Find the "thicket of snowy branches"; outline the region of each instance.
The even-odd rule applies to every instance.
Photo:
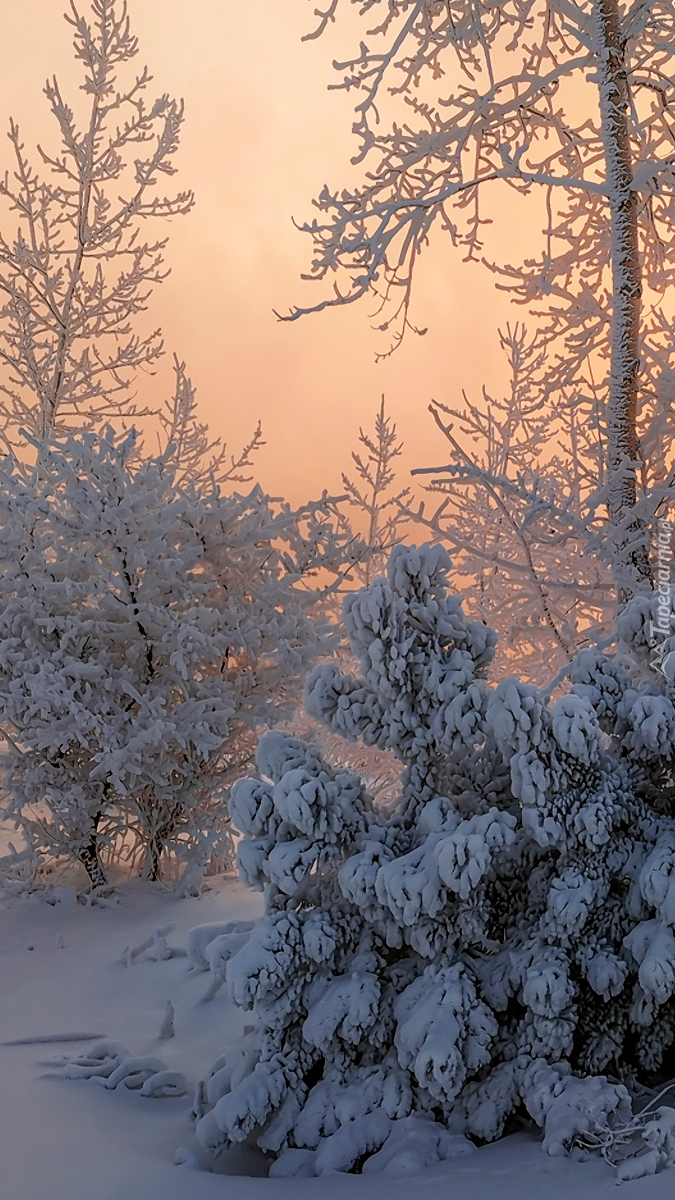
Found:
[[[171,454],[135,461],[135,433],[120,439],[109,431],[34,443],[37,461],[33,467],[8,458],[0,472],[0,724],[7,744],[1,763],[6,812],[15,818],[31,848],[82,861],[94,886],[104,882],[100,851],[121,842],[144,850],[147,874],[156,879],[163,852],[208,854],[226,819],[225,789],[252,759],[256,726],[278,722],[295,700],[300,678],[319,650],[329,645],[327,622],[309,614],[316,597],[313,576],[319,569],[340,570],[345,555],[320,504],[297,512],[271,503],[258,486],[244,495],[178,482]]]
[[[483,680],[496,640],[485,624],[465,620],[459,600],[447,591],[448,557],[440,547],[395,548],[387,575],[345,600],[345,620],[361,675],[348,677],[329,664],[316,667],[306,683],[306,708],[319,722],[350,740],[392,749],[402,764],[400,799],[388,812],[374,810],[358,776],[325,763],[316,747],[281,732],[265,733],[257,750],[258,776],[235,784],[229,808],[242,837],[237,854],[240,876],[265,894],[266,916],[250,930],[236,930],[218,949],[235,1002],[254,1013],[255,1026],[229,1059],[220,1059],[199,1094],[197,1136],[211,1152],[250,1136],[277,1156],[272,1175],[413,1169],[461,1151],[459,1134],[490,1142],[524,1109],[544,1130],[544,1148],[561,1154],[575,1136],[629,1122],[631,1085],[671,1062],[675,1031],[675,832],[672,767],[675,744],[675,686],[649,667],[651,600],[638,597],[622,614],[615,656],[583,651],[573,663],[570,691],[554,703],[534,687],[511,678],[492,688]],[[622,1169],[642,1173],[674,1160],[666,1113],[652,1117],[652,1155]]]
[[[503,395],[489,393],[485,386],[480,401],[463,395],[461,406],[452,407],[436,401],[429,407],[451,461],[413,472],[426,483],[427,497],[405,507],[411,521],[447,548],[453,561],[452,582],[464,594],[469,611],[494,627],[500,637],[494,671],[501,675],[517,670],[519,676],[543,684],[566,666],[580,647],[611,637],[616,607],[609,554],[603,554],[604,511],[588,503],[597,483],[598,424],[560,393],[550,396],[540,381],[547,359],[540,337],[519,323],[498,333],[508,366],[508,384]]]

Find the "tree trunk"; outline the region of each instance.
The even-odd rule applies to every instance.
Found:
[[[168,841],[175,833],[184,810],[180,804],[174,804],[165,814],[165,821],[157,827],[151,828],[149,838],[144,876],[152,881],[158,881],[161,877],[161,857]]]
[[[156,833],[151,838],[148,849],[147,872],[147,878],[151,881],[158,881],[160,878],[160,861],[163,850],[163,839],[160,833]]]
[[[633,464],[641,457],[636,425],[640,350],[639,345],[642,285],[638,235],[637,194],[632,188],[633,176],[628,124],[629,95],[625,63],[625,47],[621,34],[618,0],[594,0],[598,50],[598,83],[610,211],[613,291],[611,334],[610,392],[607,414],[608,439],[607,458],[610,477],[608,503],[610,520],[615,529],[614,576],[621,606],[637,592],[652,585],[649,558],[649,532],[642,520],[631,513],[637,503],[636,468],[626,466],[627,459]]]
[[[167,840],[175,830],[175,821],[169,818],[164,824],[151,832],[148,844],[146,867],[144,873],[145,877],[152,881],[158,881],[161,877],[161,858]]]
[[[98,854],[98,849],[96,828],[94,828],[89,842],[81,851],[79,857],[85,868],[93,888],[105,885],[107,881]]]

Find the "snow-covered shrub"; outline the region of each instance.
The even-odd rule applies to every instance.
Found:
[[[185,1096],[189,1090],[189,1083],[181,1073],[168,1070],[162,1060],[151,1056],[133,1056],[119,1043],[103,1039],[81,1055],[67,1056],[53,1063],[57,1077],[69,1079],[97,1079],[107,1090],[113,1090],[121,1084],[129,1090],[138,1091],[142,1097],[159,1099]]]
[[[31,848],[81,860],[93,884],[103,882],[100,847],[133,834],[143,847],[148,874],[157,878],[162,853],[169,847],[180,854],[193,850],[190,882],[206,866],[211,836],[226,816],[225,790],[233,775],[245,770],[253,752],[256,726],[276,720],[321,643],[322,629],[309,615],[312,591],[297,585],[304,569],[299,553],[311,560],[291,511],[274,509],[258,487],[245,496],[177,484],[164,456],[136,461],[134,432],[119,441],[110,431],[103,438],[92,433],[34,444],[38,462],[33,466],[8,459],[0,469],[0,722],[6,745],[1,767],[7,814],[21,827]]]
[[[675,837],[671,777],[675,727],[674,691],[664,678],[648,671],[642,636],[650,618],[641,599],[622,618],[617,658],[586,651],[573,663],[570,691],[554,704],[534,687],[510,679],[491,690],[482,677],[495,645],[490,629],[464,619],[459,602],[445,589],[449,560],[440,547],[396,547],[386,577],[347,597],[343,611],[351,645],[361,664],[360,676],[341,676],[331,664],[315,667],[306,684],[307,710],[331,730],[395,752],[403,767],[400,803],[395,812],[374,809],[357,776],[327,764],[316,747],[282,732],[265,733],[257,749],[258,777],[238,781],[231,793],[231,818],[244,837],[237,848],[240,876],[265,894],[266,913],[224,963],[234,1002],[253,1013],[255,1023],[231,1059],[220,1059],[199,1094],[197,1137],[211,1152],[255,1134],[259,1146],[277,1155],[275,1176],[386,1169],[392,1163],[423,1165],[447,1156],[446,1133],[482,1141],[499,1138],[513,1114],[526,1113],[544,1129],[544,1149],[559,1154],[602,1122],[610,1130],[630,1120],[630,1093],[616,1078],[648,1075],[660,1066],[675,1037]]]
[[[10,841],[8,848],[10,852],[0,857],[0,901],[9,902],[20,902],[30,899],[37,899],[49,905],[77,903],[77,896],[74,888],[58,884],[58,873],[54,870],[55,864],[46,861],[44,856],[28,846],[18,851]]]

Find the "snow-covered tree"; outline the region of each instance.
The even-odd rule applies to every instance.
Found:
[[[294,702],[298,683],[315,654],[325,646],[326,624],[309,614],[316,597],[311,573],[341,567],[344,559],[321,503],[296,512],[271,503],[259,488],[229,495],[178,481],[169,455],[136,461],[134,431],[120,440],[109,429],[103,437],[91,432],[34,443],[36,465],[6,460],[0,474],[0,725],[5,741],[1,772],[7,811],[22,829],[31,848],[82,861],[94,886],[104,881],[100,849],[133,832],[144,848],[147,873],[156,879],[165,849],[180,853],[198,844],[213,825],[215,804],[224,818],[224,791],[253,755],[256,726],[278,723]]]
[[[260,423],[239,455],[232,456],[220,438],[214,438],[198,415],[195,388],[183,362],[174,354],[174,392],[157,411],[136,400],[139,369],[152,370],[164,352],[161,331],[144,332],[138,320],[147,311],[153,288],[170,274],[163,257],[168,238],[149,239],[146,232],[161,220],[188,213],[194,202],[190,190],[168,198],[157,194],[163,178],[173,176],[183,120],[183,103],[162,95],[148,103],[147,92],[153,80],[147,68],[129,76],[129,66],[138,53],[125,0],[92,0],[88,20],[72,2],[65,18],[74,31],[74,52],[85,73],[82,89],[88,99],[85,113],[69,107],[55,78],[48,81],[44,90],[62,146],[48,153],[38,146],[39,169],[30,163],[16,121],[9,122],[15,169],[0,181],[0,201],[4,199],[8,222],[16,214],[18,227],[14,238],[0,234],[0,434],[6,447],[24,446],[23,431],[39,438],[50,432],[104,427],[111,422],[122,429],[147,417],[145,432],[158,433],[162,455],[176,465],[177,477],[206,484],[212,476],[220,486],[250,481],[251,456],[263,445]]]
[[[310,308],[293,310],[290,319],[375,292],[386,309],[380,328],[395,328],[394,343],[412,323],[408,312],[415,266],[435,229],[445,230],[469,258],[483,258],[487,195],[504,185],[520,195],[524,219],[544,224],[544,244],[521,265],[495,267],[499,284],[541,313],[542,339],[551,348],[542,387],[579,391],[587,408],[600,410],[604,493],[613,539],[612,567],[620,601],[650,585],[648,515],[641,498],[654,479],[645,466],[639,436],[640,419],[650,439],[663,427],[664,405],[672,448],[673,323],[667,294],[675,266],[672,106],[675,93],[675,5],[672,0],[501,0],[490,4],[464,0],[351,0],[366,28],[354,57],[336,64],[344,90],[356,92],[357,162],[369,165],[363,184],[332,191],[326,186],[316,202],[319,214],[304,226],[314,241],[313,278],[338,273],[333,293]],[[322,34],[346,3],[330,0],[313,36]],[[649,289],[651,303],[642,310],[642,287]]]
[[[208,425],[199,419],[196,389],[186,370],[186,364],[174,356],[174,390],[157,414],[160,428],[160,447],[163,458],[175,467],[177,480],[208,488],[214,481],[218,486],[229,488],[233,483],[251,483],[252,475],[244,473],[251,468],[254,454],[264,445],[261,422],[257,425],[249,442],[237,456],[231,455],[222,440],[211,435]]]
[[[368,584],[383,573],[392,547],[404,540],[408,519],[403,506],[412,499],[410,487],[401,487],[397,474],[397,460],[404,449],[396,425],[386,408],[383,395],[371,429],[359,428],[358,448],[351,452],[352,469],[341,474],[343,493],[331,507],[331,515],[344,545],[353,549],[349,561],[348,583],[335,578],[336,587],[328,589],[322,607],[342,636],[334,654],[345,669],[351,670],[356,664],[341,622],[341,613],[345,590]],[[396,794],[398,789],[398,768],[391,755],[372,746],[354,745],[346,747],[343,739],[318,725],[300,703],[288,723],[288,728],[305,740],[318,741],[326,758],[347,767],[367,781],[368,790],[378,804],[388,803]]]
[[[575,1137],[628,1121],[632,1081],[657,1071],[675,1040],[675,820],[672,773],[675,756],[675,686],[650,665],[651,599],[637,596],[618,620],[619,651],[613,658],[587,649],[573,660],[570,692],[553,703],[535,687],[509,678],[492,689],[483,679],[496,639],[484,624],[465,620],[460,601],[446,589],[450,561],[442,547],[396,547],[386,577],[345,599],[345,620],[361,674],[345,676],[330,664],[316,667],[305,684],[308,712],[344,737],[393,750],[403,766],[399,804],[388,812],[375,812],[358,776],[326,764],[317,748],[282,732],[265,733],[257,749],[258,777],[237,782],[229,802],[233,821],[244,837],[237,848],[240,876],[265,894],[266,915],[252,927],[224,934],[218,957],[237,1004],[254,1011],[254,1028],[196,1091],[197,1137],[212,1152],[251,1136],[277,1157],[271,1175],[414,1169],[458,1153],[464,1136],[485,1142],[500,1137],[512,1115],[526,1112],[544,1129],[544,1149],[561,1154]],[[664,1153],[640,1160],[642,1174],[668,1160]]]
[[[148,236],[149,225],[189,211],[194,201],[190,190],[166,198],[157,191],[163,180],[173,175],[183,116],[183,103],[163,94],[148,102],[147,91],[152,79],[147,67],[125,79],[124,72],[139,50],[130,26],[126,0],[92,0],[90,20],[72,2],[65,18],[73,30],[75,56],[82,66],[87,109],[83,117],[65,99],[56,78],[48,80],[44,90],[61,142],[53,150],[39,149],[39,167],[31,164],[15,121],[9,124],[15,166],[0,182],[0,196],[19,225],[13,237],[0,234],[0,428],[7,447],[16,444],[22,428],[37,437],[84,424],[99,427],[120,416],[137,419],[149,410],[135,404],[132,384],[137,368],[153,366],[163,351],[160,330],[138,333],[134,320],[146,310],[152,289],[168,275],[162,255],[168,238]]]
[[[354,572],[366,586],[377,576],[381,574],[393,546],[402,540],[402,530],[406,520],[402,507],[411,495],[408,487],[397,489],[396,460],[402,453],[403,445],[398,436],[396,425],[386,410],[385,398],[383,394],[379,410],[376,414],[372,433],[360,428],[358,441],[361,448],[351,453],[355,478],[343,471],[342,480],[346,503],[361,530],[366,553],[361,567]]]
[[[509,383],[505,396],[491,395],[485,387],[480,402],[464,395],[461,409],[434,402],[429,409],[451,455],[450,464],[416,469],[412,474],[430,479],[427,499],[405,509],[412,520],[447,548],[453,561],[452,583],[464,596],[468,609],[498,631],[499,645],[493,676],[517,670],[519,677],[545,683],[572,659],[577,649],[611,636],[616,611],[611,575],[611,548],[603,537],[605,517],[596,509],[598,422],[586,421],[572,397],[546,394],[539,384],[547,360],[539,337],[520,323],[499,332],[508,365]]]

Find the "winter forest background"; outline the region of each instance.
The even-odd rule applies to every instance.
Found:
[[[30,1013],[37,991],[65,988],[64,957],[25,972],[24,959],[57,920],[90,946],[97,920],[126,935],[113,964],[91,949],[70,960],[71,995],[52,1008],[53,1029],[14,1030],[6,1046],[90,1042],[44,1064],[66,1111],[78,1086],[131,1092],[179,1115],[175,1162],[192,1176],[269,1174],[274,1192],[307,1177],[384,1174],[393,1179],[462,1181],[463,1158],[500,1140],[585,1164],[593,1196],[612,1178],[657,1188],[675,1164],[675,634],[671,617],[674,448],[675,4],[609,0],[334,0],[303,14],[306,56],[328,43],[335,60],[309,98],[328,82],[351,134],[290,228],[305,254],[302,275],[255,330],[261,362],[285,343],[310,357],[331,321],[354,377],[342,418],[329,410],[331,371],[306,423],[280,376],[271,434],[218,344],[218,409],[200,404],[200,368],[166,338],[156,317],[171,274],[173,230],[188,228],[200,207],[180,158],[190,111],[165,89],[161,54],[149,70],[135,30],[146,0],[90,0],[60,18],[35,139],[12,112],[0,189],[0,797],[6,848],[0,869],[10,1010]],[[134,1004],[156,1004],[162,979],[172,990],[156,1032],[134,1044],[66,1028],[92,986],[107,991],[106,1020],[132,1039]],[[251,210],[267,143],[251,103],[260,65],[247,62],[244,91],[222,71],[221,93],[234,96],[239,152],[248,155]],[[225,199],[213,218],[231,250],[256,263],[255,224],[238,227]],[[337,465],[331,432],[354,408],[351,449]],[[447,358],[441,392],[425,390],[427,356],[437,373],[440,347]],[[371,379],[407,388],[406,405],[367,387]],[[179,297],[187,329],[200,320],[188,288]],[[227,155],[213,138],[208,153],[218,179]],[[283,109],[289,66],[283,57],[275,92]],[[446,294],[459,313],[464,280],[467,312],[448,324]],[[273,473],[289,480],[288,500],[268,487]],[[194,977],[209,974],[203,995],[186,1001]],[[264,186],[274,196],[274,161],[264,164]],[[53,949],[70,953],[60,929]]]

